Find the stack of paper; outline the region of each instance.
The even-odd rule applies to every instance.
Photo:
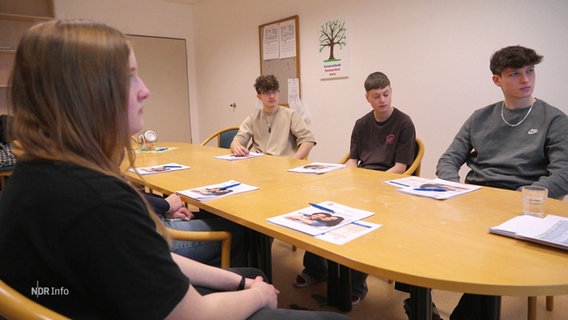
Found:
[[[225,155],[219,156],[214,156],[215,159],[228,160],[230,161],[248,159],[265,155],[261,153],[251,152],[249,152],[247,155],[243,156],[236,156],[232,154]]]
[[[283,226],[292,229],[338,244],[342,244],[378,228],[382,225],[359,221],[374,214],[373,212],[353,208],[329,201],[325,201],[317,204],[313,204],[305,208],[271,218],[267,219],[268,222]]]
[[[141,175],[146,175],[160,173],[175,171],[180,170],[189,169],[190,167],[175,163],[166,163],[166,164],[151,166],[132,169],[133,168],[129,169],[129,171],[134,172],[136,172]]]
[[[446,199],[464,194],[479,189],[481,186],[452,182],[440,179],[429,179],[413,176],[398,179],[385,181],[384,182],[401,188],[396,191],[408,194],[432,198],[440,200]]]
[[[313,162],[313,163],[298,167],[291,169],[287,171],[294,172],[303,173],[320,174],[339,169],[344,168],[345,168],[345,165],[341,164],[326,163],[318,162]]]
[[[489,232],[492,233],[520,239],[568,250],[568,218],[554,215],[548,215],[544,218],[527,215],[521,215],[513,218],[497,226],[489,228]]]
[[[183,195],[194,199],[200,201],[204,201],[223,197],[236,194],[250,191],[259,189],[257,188],[259,187],[243,184],[234,180],[230,180],[219,184],[209,185],[207,186],[179,191],[177,191],[177,194]]]

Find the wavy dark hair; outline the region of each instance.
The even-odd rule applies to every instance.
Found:
[[[537,54],[535,50],[517,45],[503,48],[495,52],[490,59],[490,69],[493,75],[500,75],[507,68],[521,68],[527,66],[536,65],[543,61],[543,55]]]

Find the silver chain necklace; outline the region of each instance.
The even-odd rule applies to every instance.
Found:
[[[269,134],[270,132],[271,134],[272,127],[272,123],[275,117],[276,113],[279,110],[277,109],[276,110],[273,114],[271,119],[270,122],[266,119],[268,118],[265,112],[263,110],[264,120],[267,126]]]
[[[512,124],[507,121],[504,117],[504,102],[501,103],[501,117],[504,122],[509,126],[511,127],[515,127],[519,125],[524,122],[532,110],[533,107],[536,100],[535,100],[524,117],[518,122],[516,124]]]

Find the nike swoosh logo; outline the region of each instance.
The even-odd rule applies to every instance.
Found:
[[[532,135],[537,133],[540,131],[537,129],[530,129],[528,132],[529,135]]]

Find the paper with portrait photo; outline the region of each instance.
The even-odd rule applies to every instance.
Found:
[[[130,168],[129,171],[132,172],[137,173],[141,175],[147,175],[161,173],[169,172],[173,171],[189,169],[190,167],[191,166],[187,166],[176,163],[167,163],[165,164],[157,165],[144,167],[134,168],[136,169]]]
[[[342,164],[327,163],[319,162],[314,162],[312,163],[291,169],[287,171],[293,172],[302,173],[321,174],[335,170],[345,168],[346,166]]]
[[[262,156],[265,154],[253,152],[249,152],[249,153],[243,156],[238,156],[231,154],[224,155],[218,156],[214,156],[215,159],[226,160],[232,161],[237,160],[241,160],[253,158]]]
[[[258,187],[240,183],[234,180],[230,180],[225,182],[206,186],[189,189],[175,192],[178,194],[189,197],[199,201],[205,201],[219,198],[227,196],[255,190],[259,189]]]
[[[384,182],[401,188],[397,190],[398,192],[441,200],[443,200],[462,195],[479,189],[481,186],[453,182],[441,179],[427,179],[419,177],[406,177],[404,178],[386,181]]]
[[[329,210],[323,210],[314,206],[310,206],[288,213],[267,219],[268,222],[272,223],[302,232],[313,236],[322,234],[349,224],[354,221],[361,220],[374,214],[373,212],[357,209],[339,204],[331,201],[327,201],[316,204]]]

